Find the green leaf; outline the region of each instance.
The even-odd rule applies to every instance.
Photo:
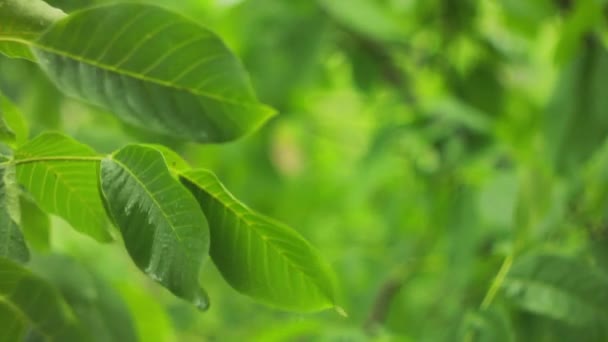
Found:
[[[186,170],[190,168],[190,166],[187,161],[184,160],[178,153],[163,145],[151,144],[143,144],[139,145],[149,147],[155,149],[160,152],[163,156],[166,164],[172,172],[175,171],[179,171]]]
[[[608,321],[608,277],[589,265],[576,259],[553,255],[532,255],[518,260],[512,267],[503,284],[506,296],[516,304],[526,310],[570,324],[580,326],[605,326]]]
[[[33,40],[45,29],[51,24],[66,15],[62,11],[52,7],[40,0],[0,0],[0,41],[0,53],[15,58],[22,58],[34,61],[34,57],[31,52],[28,46],[29,42]]]
[[[202,310],[208,306],[206,295],[198,284],[199,271],[209,249],[209,233],[206,220],[193,196],[172,177],[160,152],[150,147],[134,145],[129,145],[101,161],[101,188],[107,210],[122,234],[127,250],[137,266],[153,279],[160,283],[176,295],[192,302]]]
[[[19,198],[21,217],[21,228],[30,246],[38,251],[48,251],[50,242],[50,219],[47,213],[44,212],[27,193],[22,193]]]
[[[23,235],[19,227],[20,219],[20,213],[18,197],[19,193],[19,189],[15,177],[15,167],[11,165],[0,168],[0,257],[6,257],[15,261],[26,262],[29,258],[29,251],[25,243]]]
[[[100,241],[110,241],[111,237],[107,231],[108,223],[98,191],[98,167],[100,158],[91,148],[63,135],[55,133],[45,133],[24,145],[15,152],[15,159],[18,181],[30,192],[42,209],[63,218],[77,230]]]
[[[34,46],[34,52],[42,68],[59,88],[69,95],[106,108],[128,123],[154,131],[200,142],[222,142],[237,138],[255,129],[273,114],[273,110],[258,103],[245,70],[236,58],[216,35],[195,23],[181,16],[157,7],[141,4],[116,4],[79,11],[56,23],[38,39]]]
[[[335,282],[331,270],[309,243],[291,228],[256,213],[233,197],[212,173],[205,170],[190,170],[182,172],[181,181],[196,197],[210,224],[211,242],[210,255],[227,282],[238,291],[269,305],[293,311],[308,312],[336,306]]]
[[[38,334],[43,336],[46,340],[61,341],[82,341],[83,338],[75,327],[75,317],[57,290],[40,278],[16,263],[0,257],[0,317],[5,316],[13,317],[8,320],[0,319],[0,336],[5,337],[8,331],[11,335],[5,340],[17,342],[24,333],[23,328],[27,326]],[[14,324],[20,324],[16,328]]]
[[[3,141],[9,143],[15,143],[16,145],[20,145],[26,142],[29,137],[29,127],[19,108],[1,93],[0,94],[0,114],[1,120],[0,124],[1,126],[0,131],[3,138],[7,133],[9,139]]]
[[[31,266],[34,272],[44,278],[58,289],[79,319],[79,323],[83,329],[92,335],[92,341],[115,341],[128,342],[137,340],[132,318],[129,313],[125,304],[117,293],[97,276],[75,260],[64,256],[56,255],[48,255],[43,258],[34,258]]]
[[[334,17],[336,21],[343,25],[348,29],[373,39],[383,41],[392,41],[397,40],[400,35],[400,28],[397,24],[398,22],[391,16],[391,12],[383,6],[380,2],[373,0],[358,0],[342,1],[320,0],[319,3],[327,13]]]

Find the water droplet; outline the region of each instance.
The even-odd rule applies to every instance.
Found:
[[[197,308],[198,310],[203,311],[203,312],[208,310],[210,306],[210,301],[208,295],[204,289],[200,288],[199,288],[192,302]]]

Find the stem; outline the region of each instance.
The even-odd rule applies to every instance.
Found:
[[[506,276],[512,265],[513,261],[513,254],[509,254],[504,260],[492,284],[488,290],[480,306],[480,310],[484,310],[488,309],[495,297],[503,283]]]

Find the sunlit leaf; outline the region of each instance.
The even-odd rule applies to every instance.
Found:
[[[181,173],[181,180],[195,196],[209,221],[211,236],[211,246],[210,255],[224,277],[236,290],[272,306],[295,311],[313,311],[336,306],[336,290],[332,273],[313,247],[293,229],[254,212],[233,197],[211,172],[204,170],[189,170]]]
[[[107,209],[113,220],[121,231],[127,250],[137,266],[153,279],[167,288],[176,295],[190,301],[200,308],[205,309],[208,305],[206,295],[199,286],[198,279],[199,271],[209,249],[209,234],[206,220],[193,196],[172,177],[161,153],[151,147],[131,145],[116,152],[101,162],[101,188]]]
[[[15,160],[17,164],[17,174],[18,180],[33,196],[40,207],[46,211],[57,215],[63,218],[77,230],[100,241],[110,241],[110,236],[107,230],[107,221],[101,200],[98,193],[98,170],[100,157],[88,146],[81,144],[70,138],[56,133],[45,133],[24,145],[15,152]]]
[[[35,333],[43,337],[47,340],[66,341],[76,341],[85,339],[75,327],[76,318],[59,293],[45,281],[12,261],[0,257],[0,307],[0,318],[4,315],[13,318],[8,320],[0,319],[0,340],[6,336],[5,332],[11,333],[6,341],[17,341],[19,337],[24,335],[23,328],[33,329]],[[19,324],[18,328],[14,328],[13,324]]]
[[[220,142],[234,139],[255,129],[274,113],[257,101],[244,68],[216,35],[192,21],[157,7],[141,4],[115,4],[77,12],[56,23],[37,40],[33,49],[43,69],[60,89],[69,95],[109,109],[126,122],[154,131],[200,142]]]
[[[18,108],[0,92],[0,140],[11,145],[17,144],[18,145],[23,143],[27,140],[29,133],[29,129],[25,120]]]
[[[0,0],[0,52],[10,57],[27,59],[33,61],[34,58],[27,44],[33,40],[46,28],[52,23],[66,15],[63,12],[50,6],[42,0]]]

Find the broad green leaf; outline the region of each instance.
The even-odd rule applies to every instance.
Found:
[[[49,249],[50,231],[50,219],[47,213],[44,212],[27,193],[24,193],[19,196],[19,201],[21,217],[21,228],[28,243],[32,248],[38,251],[46,251]]]
[[[52,7],[43,1],[39,0],[0,0],[0,52],[10,57],[18,58],[22,58],[34,61],[34,58],[28,46],[29,42],[33,40],[45,29],[51,24],[66,15],[62,11]]]
[[[20,211],[18,198],[19,194],[19,189],[15,177],[15,168],[12,164],[0,168],[0,257],[8,258],[16,261],[25,262],[29,259],[29,251],[25,243],[24,238],[19,226],[20,220]]]
[[[209,233],[206,220],[195,199],[170,173],[160,152],[150,147],[134,145],[129,145],[101,161],[101,188],[107,210],[122,234],[127,250],[137,266],[153,279],[167,288],[176,295],[192,302],[202,310],[208,306],[206,295],[198,284],[199,271],[209,249]]]
[[[29,134],[29,128],[25,119],[19,109],[7,98],[0,92],[0,135],[4,141],[10,144],[13,143],[20,145],[27,141]]]
[[[560,321],[579,326],[605,326],[608,320],[608,276],[580,260],[554,255],[531,255],[521,259],[514,264],[507,276],[503,285],[507,297],[524,309]]]
[[[80,326],[86,331],[92,335],[91,341],[104,341],[111,342],[115,341],[128,342],[137,340],[132,318],[120,296],[107,284],[102,281],[99,277],[74,260],[64,256],[56,255],[48,255],[43,258],[34,258],[31,266],[34,272],[42,277],[59,290],[78,318]]]
[[[204,170],[189,170],[181,173],[181,181],[195,195],[209,222],[211,237],[211,257],[228,283],[238,291],[267,304],[284,309],[305,312],[319,310],[336,306],[336,290],[332,272],[311,245],[294,230],[282,224],[254,212],[231,195],[211,172]]]
[[[76,318],[57,290],[40,278],[16,263],[0,257],[0,318],[4,315],[13,317],[8,320],[0,319],[0,340],[7,331],[15,337],[23,336],[24,332],[22,328],[26,327],[33,330],[47,340],[60,341],[82,341],[83,337],[75,327]],[[20,340],[8,338],[8,342]],[[14,324],[20,324],[16,328]]]
[[[17,174],[18,180],[31,194],[41,208],[50,213],[55,214],[63,218],[77,230],[94,238],[99,241],[107,241],[112,240],[107,230],[108,224],[98,190],[98,170],[100,157],[89,147],[60,134],[54,133],[45,133],[24,145],[15,152],[15,161],[17,165]]]
[[[273,114],[273,110],[258,102],[244,68],[218,37],[196,23],[181,16],[157,7],[141,4],[116,4],[79,11],[57,22],[37,40],[33,49],[42,68],[59,88],[69,95],[106,108],[128,123],[154,131],[200,142],[221,142],[235,139],[255,129]]]

